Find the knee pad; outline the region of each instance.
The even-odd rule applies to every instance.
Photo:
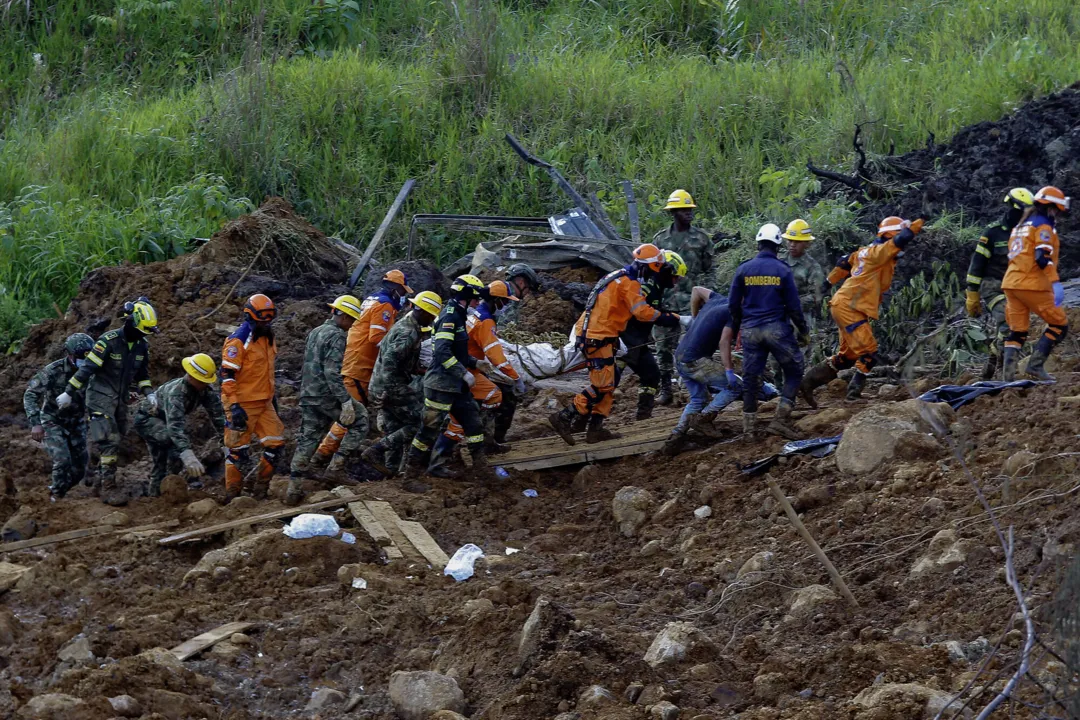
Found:
[[[262,455],[264,460],[273,468],[276,470],[284,455],[284,448],[279,446],[280,447],[265,448]]]
[[[249,447],[245,445],[242,447],[228,449],[228,453],[226,459],[226,463],[236,466],[245,465],[249,463],[250,459]]]
[[[868,373],[876,364],[878,360],[878,356],[877,352],[872,354],[861,356],[856,363],[856,365],[860,365],[865,368],[864,372]]]
[[[1047,326],[1044,336],[1051,340],[1056,345],[1060,343],[1066,337],[1068,330],[1068,325],[1051,325],[1053,324]]]
[[[1027,340],[1028,335],[1027,331],[1015,331],[1010,331],[1010,332],[1005,341],[1005,346],[1018,349],[1022,347]]]

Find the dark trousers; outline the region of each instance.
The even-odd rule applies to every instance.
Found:
[[[756,327],[742,329],[743,363],[743,390],[744,412],[756,412],[759,392],[767,362],[771,354],[779,364],[783,372],[784,381],[781,393],[782,398],[793,403],[804,373],[804,359],[803,354],[797,343],[793,329],[788,322],[776,322]]]
[[[430,458],[432,448],[444,426],[448,416],[452,414],[464,430],[466,442],[471,451],[475,448],[482,448],[484,443],[483,424],[478,406],[467,386],[463,382],[461,392],[449,392],[424,388],[424,404],[421,428],[414,438],[410,450],[410,462],[426,463]]]

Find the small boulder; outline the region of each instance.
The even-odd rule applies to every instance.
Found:
[[[59,693],[53,693],[34,696],[18,710],[18,716],[27,720],[81,720],[87,716],[86,703],[81,699],[70,695]]]
[[[938,532],[931,541],[926,553],[915,562],[911,569],[910,574],[917,577],[937,572],[951,572],[965,563],[967,558],[966,545],[963,541],[959,540],[954,530],[948,528]]]
[[[109,525],[115,527],[123,527],[130,524],[130,517],[125,513],[121,511],[114,511],[101,518],[99,522],[103,525]]]
[[[209,651],[209,655],[220,661],[230,663],[235,661],[243,653],[243,649],[229,640],[224,640],[213,645]]]
[[[333,705],[342,704],[348,699],[344,692],[331,688],[323,687],[313,691],[309,701],[304,709],[307,712],[317,712]]]
[[[463,605],[462,612],[464,616],[469,618],[479,614],[485,614],[494,610],[494,604],[490,599],[484,598],[470,599]]]
[[[96,659],[92,651],[89,640],[84,634],[80,633],[63,646],[58,652],[57,656],[60,661],[80,665],[93,663]]]
[[[888,683],[869,687],[860,692],[851,702],[869,710],[891,711],[900,706],[922,706],[922,719],[932,720],[951,698],[950,694],[914,683]],[[968,709],[961,717],[968,718],[972,716]]]
[[[618,700],[615,695],[608,690],[599,685],[591,685],[582,692],[579,697],[577,703],[577,708],[582,711],[589,710],[597,710],[601,708],[613,706],[618,704]]]
[[[847,423],[836,453],[837,468],[845,474],[859,476],[871,473],[886,462],[895,458],[903,460],[924,460],[942,454],[944,447],[928,434],[935,428],[948,428],[955,422],[956,414],[946,403],[928,403],[914,399],[901,402],[872,405],[855,416]]]
[[[1002,469],[1002,473],[1008,477],[1025,476],[1031,473],[1035,469],[1034,465],[1039,456],[1035,453],[1027,450],[1020,450],[1009,457],[1005,462]]]
[[[664,523],[673,518],[678,513],[679,497],[669,499],[663,503],[659,509],[652,515],[652,522],[658,524]]]
[[[460,713],[466,708],[464,696],[456,681],[444,675],[429,671],[415,671],[407,672],[397,671],[392,674],[389,684],[389,696],[396,713],[404,720],[427,720],[430,715],[441,710],[449,710]]]
[[[827,408],[803,417],[795,423],[796,428],[802,432],[812,436],[819,434],[835,425],[843,424],[852,417],[852,411],[846,408]]]
[[[8,562],[0,561],[0,593],[5,592],[15,586],[18,582],[30,569],[29,567]]]
[[[597,485],[602,478],[603,472],[599,466],[594,464],[589,464],[579,470],[575,475],[572,482],[572,490],[576,493],[580,494],[585,492]]]
[[[839,597],[829,586],[814,584],[800,589],[794,592],[792,604],[788,613],[793,617],[805,617],[812,614],[821,605],[838,601]]]
[[[121,717],[130,718],[135,718],[139,717],[143,714],[140,703],[134,697],[125,694],[109,698],[107,698],[115,713]]]
[[[658,720],[678,720],[680,709],[669,701],[662,701],[648,708],[649,717]]]
[[[632,486],[623,486],[614,496],[612,504],[612,510],[614,518],[620,532],[626,537],[634,537],[648,521],[651,509],[655,502],[651,493],[644,489]]]
[[[178,475],[168,475],[161,481],[160,492],[160,498],[167,503],[175,505],[189,502],[189,491],[187,481],[182,477]]]
[[[456,712],[448,710],[441,710],[429,716],[428,720],[467,720],[464,716]]]
[[[662,540],[654,539],[645,544],[641,549],[639,553],[642,558],[650,557],[657,554],[663,550]]]
[[[28,510],[24,509],[9,517],[0,530],[0,538],[4,542],[14,542],[30,539],[35,536],[37,529],[37,523],[30,514]]]
[[[181,513],[180,520],[191,520],[198,521],[202,520],[219,508],[218,503],[212,498],[205,498],[187,505]]]
[[[694,514],[697,519],[702,520],[706,519],[712,516],[713,512],[711,507],[707,505],[703,505],[694,510]]]
[[[899,390],[899,386],[891,384],[885,383],[878,388],[877,397],[886,399],[891,397]]]
[[[736,576],[737,580],[751,573],[761,572],[767,569],[771,564],[775,556],[771,551],[760,551],[749,558],[741,567]]]
[[[656,637],[643,657],[644,661],[654,668],[681,662],[695,655],[711,654],[715,647],[705,634],[692,624],[687,622],[672,622],[667,625]]]
[[[787,674],[782,672],[766,672],[756,676],[753,681],[754,695],[757,699],[770,704],[774,703],[783,695],[790,691],[790,680]]]

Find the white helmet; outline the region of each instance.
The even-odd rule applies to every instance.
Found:
[[[765,241],[774,244],[778,246],[782,244],[781,230],[775,223],[768,223],[760,227],[756,237],[757,242]]]

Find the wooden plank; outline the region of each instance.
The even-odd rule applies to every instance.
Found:
[[[449,557],[439,546],[426,530],[420,522],[402,520],[398,517],[397,526],[415,548],[426,558],[433,568],[440,571],[444,569],[449,561]]]
[[[68,541],[88,537],[103,536],[168,528],[179,526],[179,520],[174,519],[146,525],[131,527],[119,527],[112,525],[101,525],[45,536],[0,545],[0,553],[13,551]]]
[[[351,290],[355,286],[386,232],[400,210],[406,199],[416,184],[416,180],[410,178],[404,183],[399,192],[376,231],[359,261],[350,278],[348,286]]]
[[[236,528],[265,521],[290,517],[304,513],[344,505],[362,499],[356,495],[343,497],[312,504],[304,505],[242,518],[173,535],[160,539],[159,544],[167,546]]]
[[[370,512],[362,502],[355,502],[348,505],[350,512],[383,551],[388,560],[401,559],[405,556],[382,525]]]
[[[190,639],[170,650],[173,655],[180,661],[184,661],[236,633],[240,633],[254,625],[249,622],[230,622]]]
[[[401,520],[388,502],[380,501],[365,501],[366,507],[389,535],[397,547],[411,560],[426,560],[417,548],[416,549],[398,525]]]

